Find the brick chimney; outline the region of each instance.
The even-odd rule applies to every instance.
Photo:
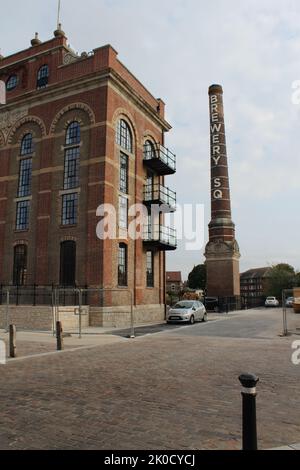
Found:
[[[219,85],[212,85],[209,89],[210,119],[211,153],[211,221],[209,225],[209,241],[207,245],[205,254],[207,267],[207,295],[212,296],[230,297],[240,295],[239,260],[240,256],[239,247],[235,239],[235,226],[232,220],[231,211],[230,189],[229,180],[225,128],[223,98],[223,88]]]

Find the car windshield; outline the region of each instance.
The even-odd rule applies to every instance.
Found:
[[[172,308],[177,309],[189,309],[193,307],[194,303],[195,302],[191,302],[185,301],[187,302],[179,302]]]
[[[267,300],[275,300],[275,297],[268,297]]]

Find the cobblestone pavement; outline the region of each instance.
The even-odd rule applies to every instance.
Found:
[[[238,316],[211,324],[199,325],[92,348],[42,357],[31,358],[1,366],[0,385],[0,449],[233,449],[239,449],[241,445],[241,400],[238,376],[242,371],[251,371],[260,376],[257,401],[259,448],[270,448],[300,442],[300,406],[299,387],[300,367],[291,364],[292,341],[300,337],[281,338],[271,332],[280,330],[281,314],[274,312],[274,328],[270,328],[270,312],[247,312],[244,317]],[[251,337],[239,337],[243,321],[252,325]],[[266,318],[266,333],[260,320],[256,336],[253,331],[259,315]],[[223,335],[216,335],[226,329],[230,329],[230,337],[225,331]],[[209,330],[215,328],[215,336]]]

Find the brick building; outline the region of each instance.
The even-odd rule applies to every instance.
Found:
[[[166,275],[166,292],[169,293],[173,293],[178,294],[183,288],[182,275],[180,271],[178,272],[167,272]]]
[[[163,313],[165,300],[165,251],[176,249],[176,237],[172,229],[164,227],[162,214],[152,217],[144,227],[142,239],[132,240],[128,234],[128,226],[134,220],[128,212],[131,204],[142,203],[148,206],[160,202],[174,211],[175,194],[165,186],[164,177],[176,172],[176,160],[174,155],[164,147],[164,136],[171,128],[164,118],[164,101],[153,97],[118,59],[116,51],[109,45],[78,55],[68,46],[65,34],[59,26],[52,39],[42,43],[37,36],[31,41],[31,47],[7,57],[0,56],[0,79],[6,82],[7,104],[0,107],[0,285],[53,285],[100,287],[132,290],[135,304]],[[99,239],[96,234],[96,228],[101,219],[96,213],[98,206],[105,203],[113,205],[117,215],[117,239]],[[114,304],[122,303],[119,293],[114,293]]]
[[[240,275],[240,283],[241,295],[247,298],[257,298],[266,295],[266,291],[268,284],[270,269],[269,267],[259,268],[251,269],[245,272]]]

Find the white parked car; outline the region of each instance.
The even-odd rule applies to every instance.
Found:
[[[204,306],[201,302],[192,300],[186,300],[178,302],[174,307],[172,307],[167,314],[167,323],[176,322],[188,322],[193,325],[196,321],[200,321],[207,322],[207,314],[206,310]]]
[[[268,296],[265,302],[265,307],[277,307],[279,306],[279,302],[276,298],[276,297],[269,296],[269,298]]]

